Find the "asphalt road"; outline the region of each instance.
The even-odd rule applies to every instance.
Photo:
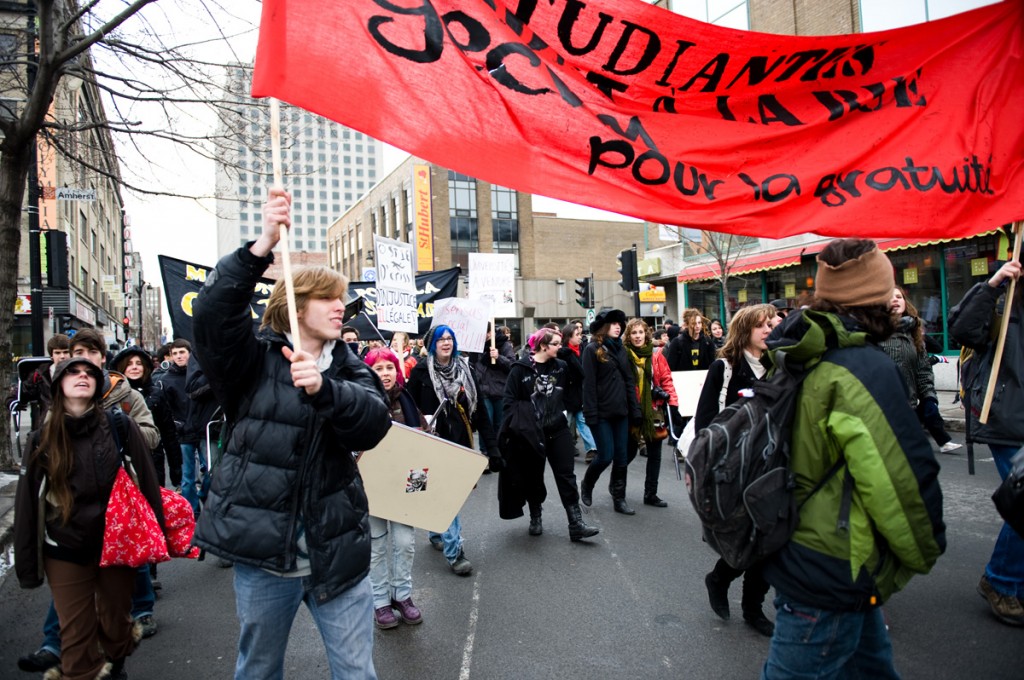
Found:
[[[496,476],[484,476],[462,511],[467,554],[476,568],[471,577],[456,577],[419,531],[414,572],[414,598],[424,615],[424,624],[375,632],[375,662],[379,677],[460,679],[757,678],[769,643],[739,620],[739,583],[730,592],[735,619],[725,623],[713,615],[708,606],[702,576],[713,566],[714,556],[700,540],[697,521],[668,460],[663,461],[662,495],[671,505],[663,510],[640,504],[644,458],[631,465],[628,496],[638,513],[631,517],[614,514],[602,481],[586,521],[600,525],[602,533],[589,542],[572,544],[550,479],[543,537],[527,536],[527,520],[502,521],[497,516]],[[1024,631],[997,623],[975,589],[1000,524],[989,497],[999,479],[985,448],[979,450],[978,475],[968,477],[965,455],[940,456],[949,548],[930,575],[917,578],[885,607],[902,677],[935,680],[1007,680],[1024,678]],[[127,664],[132,679],[230,678],[233,670],[237,632],[230,569],[217,568],[214,560],[200,563],[179,560],[159,567],[164,589],[156,610],[160,633],[145,642]],[[22,592],[11,574],[0,587],[0,678],[31,677],[16,670],[16,657],[36,648],[49,595],[46,588]],[[308,613],[302,609],[293,626],[286,663],[288,679],[328,678],[323,645]]]

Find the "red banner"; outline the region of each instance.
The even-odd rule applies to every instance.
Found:
[[[775,238],[807,232],[840,236],[956,237],[970,235],[1024,216],[1024,1],[1011,0],[933,22],[885,32],[826,37],[782,36],[731,30],[697,22],[637,0],[265,0],[252,96],[273,96],[332,119],[443,166],[497,184],[668,224]]]

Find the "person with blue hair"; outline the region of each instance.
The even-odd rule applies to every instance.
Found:
[[[489,469],[499,471],[502,465],[493,430],[485,410],[481,407],[479,386],[466,358],[459,354],[456,334],[449,326],[440,325],[428,331],[425,338],[428,355],[411,371],[406,390],[413,398],[421,412],[434,415],[430,425],[436,434],[446,440],[470,448],[474,448],[474,433],[479,432],[489,456]],[[472,566],[464,553],[460,518],[457,514],[450,527],[442,534],[430,533],[429,538],[433,547],[443,551],[453,572],[461,576],[468,576],[472,571]]]

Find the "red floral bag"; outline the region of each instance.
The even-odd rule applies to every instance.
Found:
[[[146,564],[166,561],[170,559],[166,540],[152,508],[122,465],[118,470],[106,509],[103,547],[99,567],[119,566],[138,567]]]
[[[187,499],[169,489],[161,488],[161,493],[165,523],[167,531],[166,540],[170,557],[195,559],[199,557],[200,551],[198,547],[190,546],[195,530],[195,517],[191,506]]]

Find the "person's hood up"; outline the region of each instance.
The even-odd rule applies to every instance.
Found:
[[[88,371],[96,380],[96,391],[94,398],[105,389],[104,372],[89,360],[82,357],[73,357],[63,361],[56,365],[54,372],[52,384],[54,390],[59,389],[60,381],[69,368],[76,366],[84,366]]]
[[[152,368],[153,364],[152,356],[143,348],[136,346],[127,347],[119,352],[113,359],[109,365],[113,367],[118,367],[131,356],[138,356],[142,361],[144,365],[150,369],[145,372],[143,379],[138,383],[145,384],[149,380],[153,372]]]
[[[863,346],[867,343],[867,335],[853,319],[810,309],[802,309],[787,316],[782,323],[774,329],[767,342],[768,347],[767,360],[768,365],[775,365],[777,352],[784,352],[788,360],[809,368],[818,362],[827,350],[833,348]]]

